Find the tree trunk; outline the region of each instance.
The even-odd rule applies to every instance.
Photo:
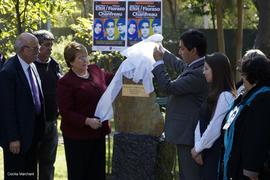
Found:
[[[237,3],[237,16],[238,22],[237,26],[236,43],[236,57],[235,62],[237,62],[242,56],[243,39],[243,0],[238,0]],[[236,75],[236,79],[239,79],[239,74],[240,73],[236,72],[237,73]]]
[[[261,51],[265,53],[267,57],[270,57],[270,1],[266,0],[253,0],[258,11],[259,17],[258,32],[255,41],[254,47],[261,50]]]
[[[86,1],[84,0],[82,0],[83,12],[83,17],[87,17],[87,8]]]
[[[18,0],[16,0],[15,8],[16,12],[17,26],[17,33],[19,34],[23,32],[22,29],[21,15],[20,12],[20,1]]]
[[[176,4],[176,0],[167,0],[169,5],[170,12],[171,18],[171,22],[173,29],[176,29],[176,18],[177,20],[176,11],[176,6],[177,8]]]
[[[210,4],[211,20],[212,20],[213,29],[216,29],[215,20],[215,4],[212,2],[208,3]]]
[[[224,34],[223,30],[222,17],[222,0],[216,0],[216,8],[217,24],[217,32],[218,42],[218,46],[219,52],[225,53],[225,49]]]

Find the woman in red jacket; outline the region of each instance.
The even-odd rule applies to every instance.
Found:
[[[64,77],[59,80],[57,91],[58,101],[60,113],[62,117],[61,128],[63,135],[68,174],[68,180],[105,180],[105,135],[111,132],[107,121],[102,122],[93,116],[99,100],[114,75],[105,72],[95,65],[89,65],[88,58],[88,54],[86,48],[81,44],[74,42],[72,42],[66,46],[64,50],[64,57],[68,67],[70,68],[69,72],[64,75]]]

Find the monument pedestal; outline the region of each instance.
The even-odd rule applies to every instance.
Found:
[[[172,175],[171,173],[174,162],[175,154],[175,150],[174,146],[167,143],[160,139],[162,133],[164,129],[164,120],[158,104],[156,104],[156,95],[153,91],[148,97],[123,96],[121,91],[114,102],[114,112],[115,130],[113,151],[112,166],[112,180],[169,180]],[[131,85],[135,83],[123,77],[123,84]]]
[[[113,180],[155,180],[155,168],[158,142],[158,138],[153,136],[145,135],[136,135],[123,133],[119,133],[114,135],[114,146],[113,150],[112,169]]]
[[[153,136],[147,135],[138,135],[123,133],[119,133],[114,135],[114,143],[112,165],[112,180],[169,180],[173,179],[172,169],[173,169],[174,162],[176,150],[174,145],[169,144],[162,139]]]

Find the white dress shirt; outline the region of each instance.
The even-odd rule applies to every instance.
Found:
[[[225,116],[232,104],[234,99],[234,97],[231,92],[225,91],[219,95],[219,96],[216,107],[214,113],[214,114],[207,127],[203,134],[201,135],[200,129],[200,125],[199,121],[198,123],[195,130],[195,151],[198,153],[204,150],[204,149],[208,149],[211,148],[214,143],[219,137],[221,133],[221,128],[223,120]]]

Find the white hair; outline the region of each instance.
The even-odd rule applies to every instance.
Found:
[[[251,49],[247,51],[246,52],[243,57],[242,60],[253,59],[251,58],[260,57],[265,57],[266,59],[266,55],[260,50],[258,49]]]

